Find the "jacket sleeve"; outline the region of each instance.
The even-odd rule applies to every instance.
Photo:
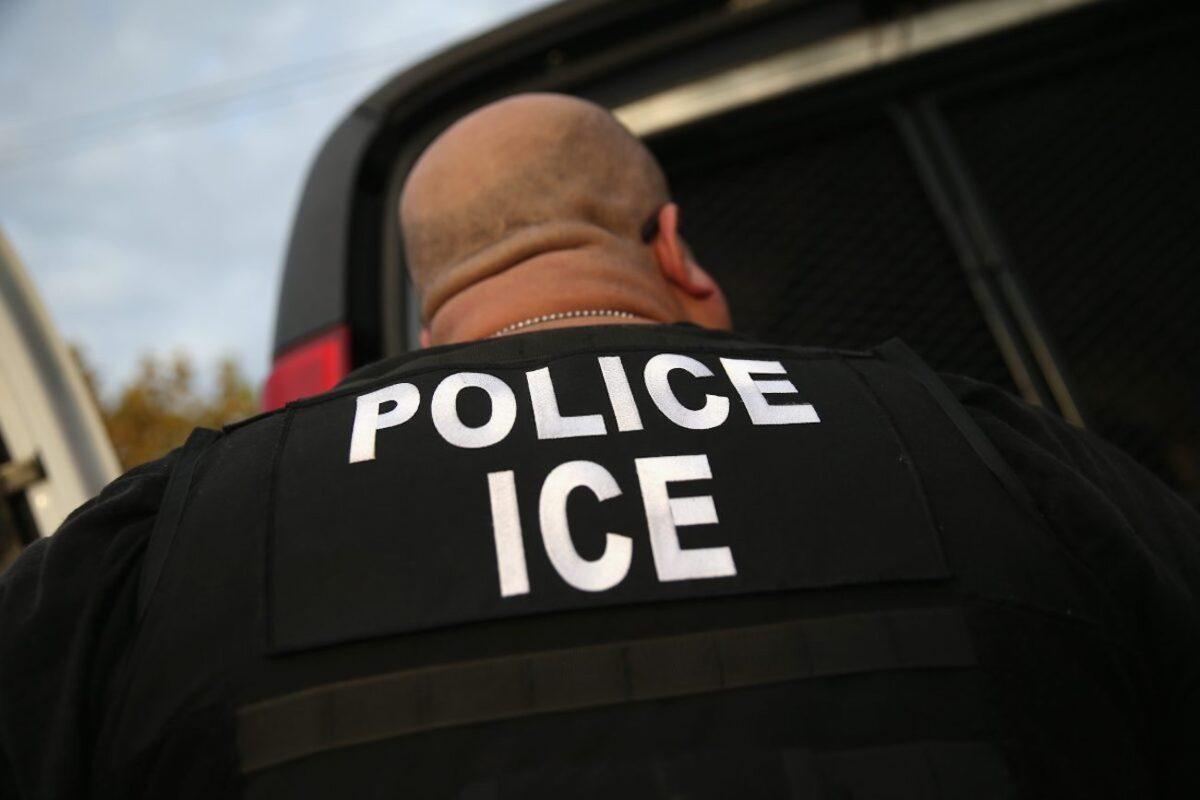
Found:
[[[102,702],[134,631],[134,614],[141,561],[175,454],[128,472],[70,515],[54,535],[35,542],[0,577],[0,797],[85,797]]]
[[[1055,532],[1105,579],[1116,602],[1133,619],[1129,631],[1145,660],[1151,716],[1156,732],[1165,797],[1200,797],[1200,764],[1195,755],[1200,746],[1200,513],[1124,452],[1091,433],[1073,427],[1056,416],[1025,404],[993,386],[948,375],[946,381],[1026,486]]]

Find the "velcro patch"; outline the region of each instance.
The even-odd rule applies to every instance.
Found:
[[[291,408],[276,469],[266,585],[271,650],[287,651],[490,619],[610,605],[949,577],[948,571],[914,466],[877,399],[847,364],[835,358],[766,360],[711,353],[599,352],[543,361],[402,373],[352,394],[342,393]]]

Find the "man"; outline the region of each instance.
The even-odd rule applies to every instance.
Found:
[[[442,133],[413,168],[403,192],[401,218],[410,271],[423,299],[425,349],[362,369],[331,393],[222,431],[197,433],[182,450],[124,476],[21,558],[0,583],[0,789],[6,797],[328,797],[1196,797],[1200,696],[1200,525],[1194,512],[1118,451],[981,383],[936,377],[898,343],[867,353],[763,345],[731,334],[723,295],[685,247],[663,175],[648,152],[602,109],[568,97],[528,94],[485,106]]]

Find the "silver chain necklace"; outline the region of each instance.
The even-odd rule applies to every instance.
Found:
[[[600,317],[637,319],[639,315],[625,311],[610,309],[591,309],[549,313],[526,319],[508,325],[492,334],[493,338],[518,331],[530,326],[547,322],[584,317]]]

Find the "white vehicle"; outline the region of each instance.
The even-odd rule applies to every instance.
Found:
[[[0,571],[7,567],[25,546],[40,536],[52,534],[73,509],[93,496],[119,473],[117,459],[82,375],[39,300],[12,247],[0,231]]]

